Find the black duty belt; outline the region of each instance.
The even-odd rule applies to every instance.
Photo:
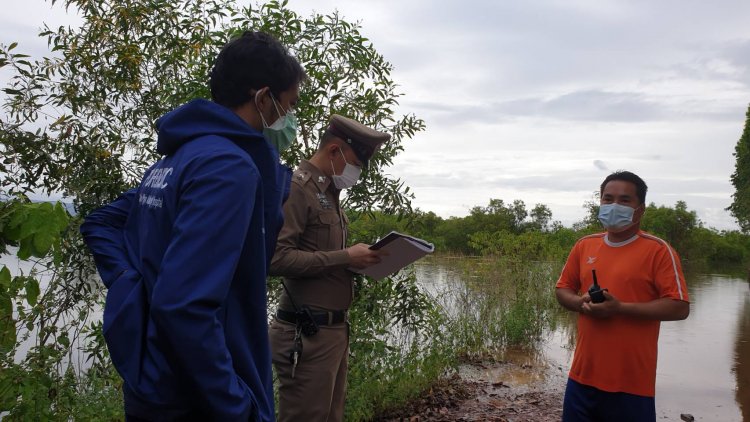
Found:
[[[317,325],[322,326],[344,323],[347,319],[347,311],[343,310],[337,310],[339,311],[316,312],[312,312],[312,315]],[[298,323],[297,313],[278,309],[276,312],[276,318],[282,321],[294,324]]]

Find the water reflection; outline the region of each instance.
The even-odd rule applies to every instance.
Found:
[[[731,422],[750,421],[750,285],[742,278],[717,274],[686,274],[691,298],[691,314],[687,320],[662,323],[659,344],[656,393],[657,414],[660,419],[680,420],[680,413],[691,413],[697,420]],[[552,332],[548,333],[539,348],[518,359],[528,359],[536,366],[540,356],[546,359],[551,370],[566,373],[570,366],[575,333],[575,320],[563,317]],[[472,283],[462,282],[463,272],[459,263],[445,265],[433,260],[417,267],[417,276],[424,288],[435,294],[446,288],[457,289]],[[524,379],[516,374],[489,374],[494,380],[523,384]],[[544,376],[533,373],[527,377]],[[481,264],[473,262],[468,266]]]
[[[698,419],[733,422],[743,420],[735,396],[737,381],[732,371],[737,361],[734,351],[738,335],[737,322],[742,316],[744,304],[750,293],[746,282],[741,279],[716,275],[700,275],[687,274],[688,286],[691,298],[691,313],[688,320],[662,323],[659,344],[659,358],[657,370],[656,402],[659,413],[673,417],[682,413],[691,413]]]

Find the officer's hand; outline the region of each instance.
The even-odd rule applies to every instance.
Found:
[[[380,262],[380,252],[376,250],[371,250],[367,244],[359,243],[346,249],[351,259],[351,263],[350,266],[354,268],[364,268]]]
[[[611,295],[608,291],[604,290],[603,293],[606,301],[600,303],[584,302],[582,306],[582,313],[589,315],[596,318],[608,318],[618,313],[621,303],[615,296]]]

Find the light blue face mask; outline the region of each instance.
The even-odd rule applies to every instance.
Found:
[[[280,153],[290,148],[296,138],[298,126],[297,119],[293,112],[287,111],[282,117],[281,112],[281,108],[277,103],[273,95],[274,94],[270,94],[275,108],[280,117],[271,125],[268,126],[261,112],[261,118],[264,126],[263,133],[267,139]]]
[[[615,203],[609,204],[602,204],[599,209],[598,219],[606,230],[613,232],[622,232],[633,224],[633,217],[635,209],[628,206]]]

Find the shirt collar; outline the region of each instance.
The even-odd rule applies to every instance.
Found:
[[[607,235],[604,236],[604,241],[608,246],[618,248],[616,247],[621,247],[629,244],[635,241],[639,236],[640,232],[638,232],[628,239],[620,242],[613,242],[609,240],[609,236]]]

